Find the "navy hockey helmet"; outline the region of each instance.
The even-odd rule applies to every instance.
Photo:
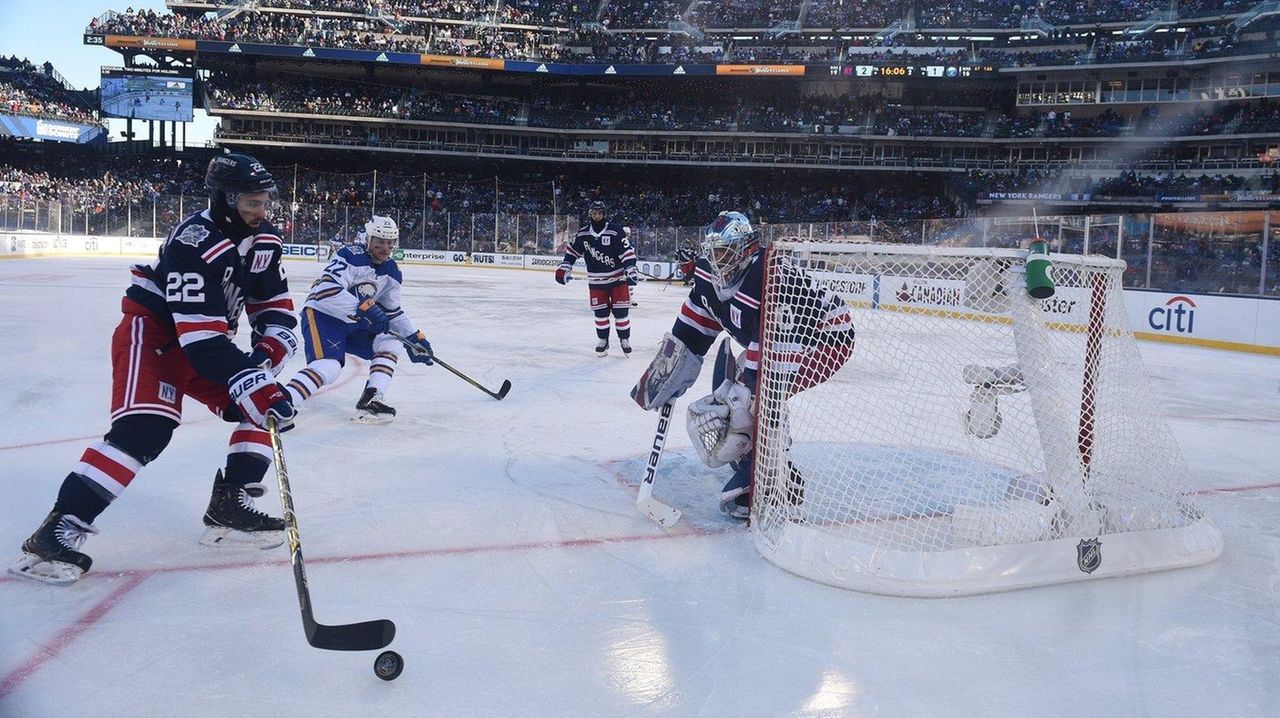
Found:
[[[740,280],[760,247],[758,232],[754,229],[745,215],[735,211],[722,211],[704,231],[703,250],[722,287],[732,286]]]
[[[254,157],[244,154],[227,154],[214,157],[210,162],[205,175],[205,185],[209,192],[211,214],[215,223],[225,232],[243,238],[254,231],[245,224],[236,208],[239,195],[265,192],[269,193],[269,201],[274,203],[277,198],[277,185],[271,173]]]

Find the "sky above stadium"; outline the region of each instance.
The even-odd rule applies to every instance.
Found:
[[[147,8],[160,12],[167,12],[164,0],[120,0],[58,0],[54,3],[0,1],[0,56],[24,58],[38,65],[48,60],[76,89],[97,88],[100,83],[100,68],[105,65],[122,66],[122,57],[117,53],[100,47],[84,46],[82,32],[92,19],[110,10],[140,9]],[[192,146],[202,144],[212,137],[216,121],[197,109],[195,122],[187,127],[187,142]],[[119,139],[125,124],[123,120],[111,120],[112,139]],[[146,123],[141,123],[143,138],[146,132]]]

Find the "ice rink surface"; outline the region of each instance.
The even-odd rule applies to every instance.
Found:
[[[1192,467],[1201,505],[1222,530],[1227,548],[1219,561],[1188,570],[956,599],[887,598],[833,589],[789,574],[758,557],[743,526],[719,517],[714,496],[726,475],[698,466],[683,427],[683,406],[710,390],[709,370],[679,405],[656,495],[687,511],[670,534],[634,511],[634,490],[657,421],[627,396],[682,302],[680,287],[641,286],[633,318],[637,356],[597,358],[584,281],[558,286],[549,273],[406,266],[405,307],[443,358],[492,388],[510,377],[512,393],[498,403],[441,369],[401,362],[387,399],[400,413],[388,427],[350,423],[366,366],[349,363],[340,384],[311,400],[284,443],[318,620],[329,624],[392,618],[406,669],[395,683],[375,679],[372,654],[314,650],[304,641],[287,551],[208,549],[197,544],[214,470],[223,464],[229,427],[188,401],[186,426],[95,524],[102,530],[84,545],[95,566],[76,586],[60,588],[0,577],[0,716],[4,718],[191,716],[1280,716],[1280,358],[1142,343],[1156,393]],[[51,506],[61,480],[108,425],[109,345],[131,259],[0,261],[0,358],[0,560],[8,564]],[[298,304],[320,264],[288,263]],[[278,515],[279,499],[273,490],[258,504]]]

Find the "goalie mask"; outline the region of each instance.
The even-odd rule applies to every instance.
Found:
[[[706,228],[702,245],[703,252],[723,289],[732,286],[741,280],[760,246],[758,235],[744,214],[734,211],[726,211],[720,213],[712,223]]]

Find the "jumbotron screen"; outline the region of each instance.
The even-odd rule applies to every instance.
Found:
[[[160,120],[190,122],[193,118],[192,112],[194,79],[177,71],[155,68],[125,68],[103,67],[101,78],[101,109],[104,114],[113,117],[146,120]]]

